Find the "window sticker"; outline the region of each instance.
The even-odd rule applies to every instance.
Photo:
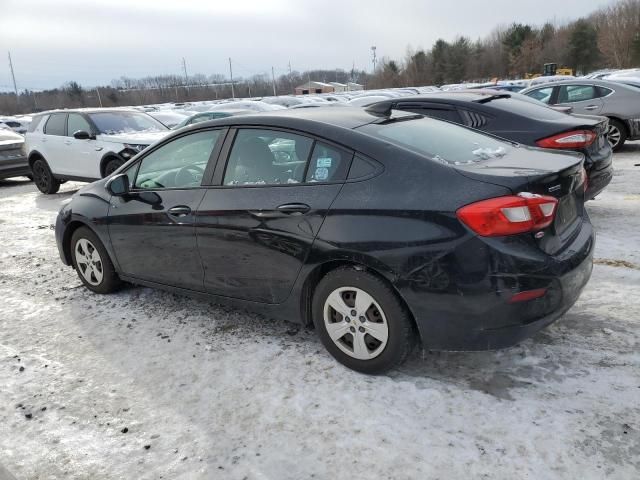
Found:
[[[317,165],[315,165],[319,168],[330,168],[332,164],[332,158],[328,157],[321,157],[317,159]]]
[[[320,168],[316,168],[314,176],[316,180],[326,180],[328,177],[328,173],[329,173],[328,169],[323,167],[318,167]]]

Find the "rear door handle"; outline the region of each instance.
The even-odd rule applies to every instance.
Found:
[[[599,108],[599,106],[597,105],[590,105],[583,108],[586,110],[595,110]]]
[[[63,143],[65,143],[65,145],[71,145],[72,142],[69,140],[67,140]]]
[[[181,206],[176,206],[169,209],[168,213],[173,216],[180,217],[188,215],[191,213],[191,208],[187,206],[179,205]]]
[[[259,218],[281,218],[289,216],[299,216],[305,214],[310,210],[310,206],[302,203],[290,203],[281,205],[272,210],[253,210],[248,212],[253,216]]]
[[[277,207],[277,211],[286,214],[302,214],[306,213],[310,210],[310,206],[306,204],[300,203],[287,203],[289,204],[284,204]]]

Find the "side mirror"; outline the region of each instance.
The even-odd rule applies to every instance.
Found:
[[[126,196],[129,192],[129,180],[127,174],[121,173],[123,174],[118,174],[109,179],[106,184],[105,187],[109,193],[110,193],[114,196]]]
[[[89,132],[81,130],[79,130],[75,132],[74,131],[73,136],[74,138],[80,140],[88,140],[93,138],[93,137]]]

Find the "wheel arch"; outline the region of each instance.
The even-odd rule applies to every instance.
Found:
[[[628,137],[630,135],[630,131],[629,126],[627,121],[621,118],[617,117],[613,115],[606,115],[606,117],[610,120],[614,120],[618,122],[622,125],[625,130],[625,135]]]
[[[33,164],[36,160],[41,159],[45,161],[46,163],[46,160],[42,154],[38,151],[34,150],[29,153],[28,158],[28,164],[30,169],[32,169],[33,165]]]
[[[396,295],[409,314],[416,333],[420,339],[420,333],[413,312],[394,284],[393,280],[394,276],[392,272],[374,265],[371,262],[342,259],[330,259],[314,267],[307,275],[302,286],[300,298],[300,313],[303,325],[308,326],[313,325],[312,316],[312,304],[314,291],[321,279],[330,272],[340,268],[349,267],[367,272],[381,279]]]
[[[99,166],[101,178],[105,178],[105,168],[107,163],[112,160],[117,160],[123,163],[126,163],[126,160],[116,153],[111,151],[109,151],[103,155],[100,161],[100,168]]]

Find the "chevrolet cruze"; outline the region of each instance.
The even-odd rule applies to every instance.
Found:
[[[430,350],[482,350],[511,346],[556,320],[573,305],[591,275],[594,233],[584,206],[585,174],[582,155],[527,147],[503,141],[461,126],[415,114],[380,108],[347,108],[306,109],[224,118],[181,129],[140,153],[107,178],[80,189],[58,215],[55,234],[63,263],[74,267],[86,288],[101,294],[113,292],[123,282],[155,287],[251,309],[302,324],[313,324],[328,352],[344,365],[364,373],[380,373],[402,363],[418,340]]]

